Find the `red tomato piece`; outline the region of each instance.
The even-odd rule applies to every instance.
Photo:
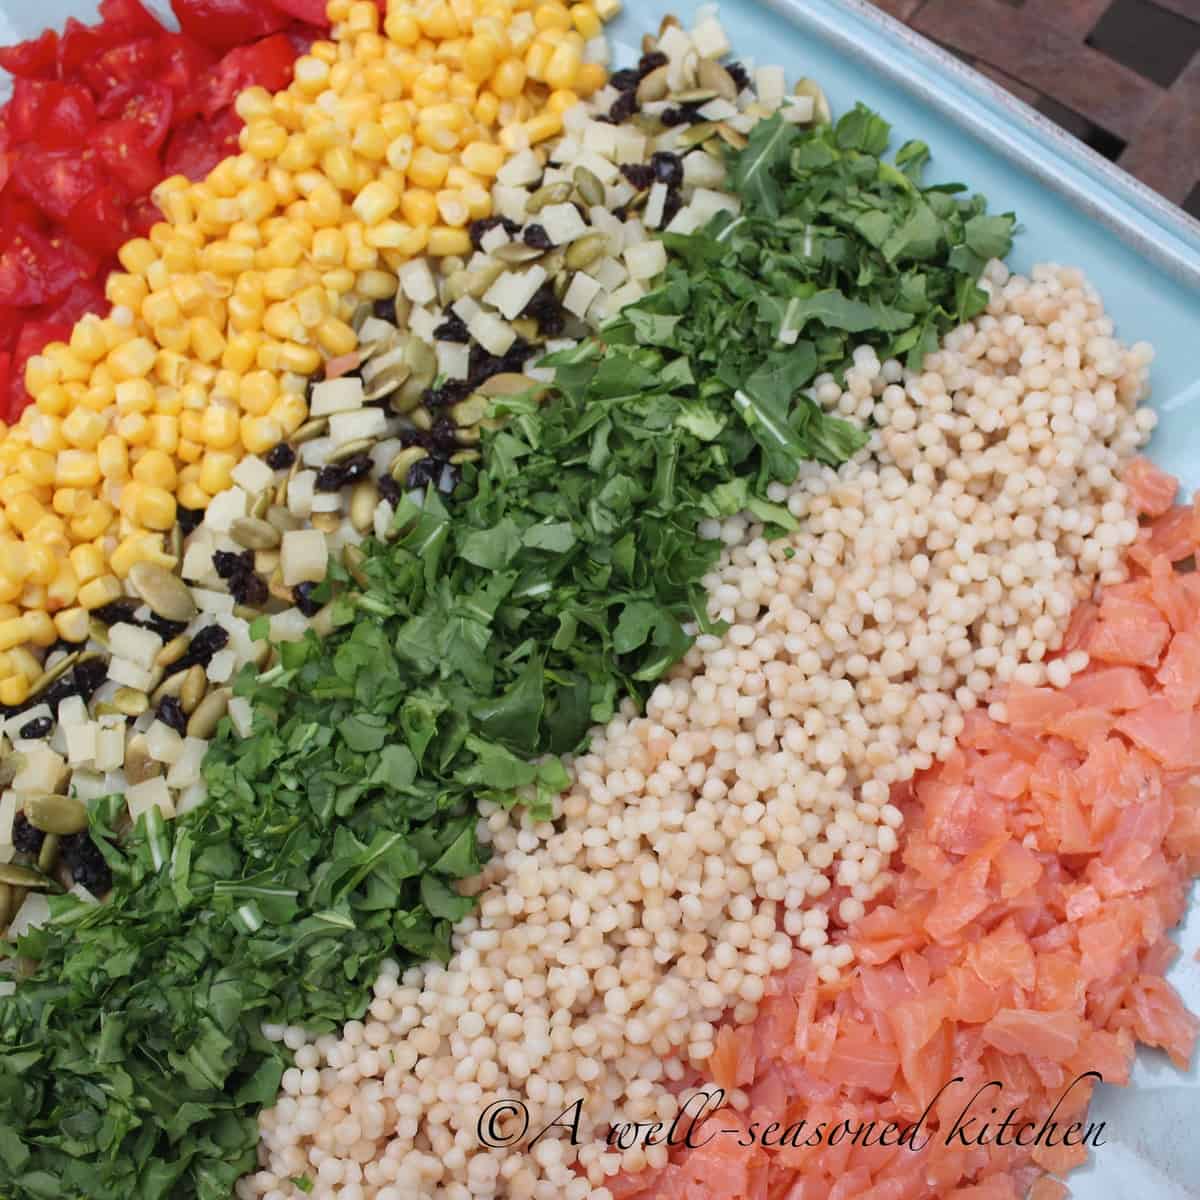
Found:
[[[128,218],[132,236],[148,236],[150,229],[163,219],[162,212],[150,198],[146,196],[134,201],[128,208]]]
[[[62,221],[78,201],[102,181],[96,163],[96,151],[90,148],[84,151],[43,151],[31,146],[24,146],[16,153],[12,166],[13,183],[22,194],[52,219]]]
[[[89,91],[81,84],[56,84],[48,85],[49,90],[44,97],[39,117],[38,145],[48,149],[67,149],[84,145],[96,124],[96,106]]]
[[[129,199],[150,191],[163,177],[163,169],[155,152],[143,143],[143,128],[135,121],[126,119],[107,123],[101,126],[94,138],[95,149],[105,169],[121,186],[122,190]]]
[[[118,26],[128,31],[132,36],[153,35],[163,32],[163,28],[156,18],[137,0],[100,0],[100,16],[103,23]]]
[[[5,151],[0,151],[0,190],[1,192],[7,183],[10,173],[9,154]]]
[[[170,128],[174,105],[174,98],[170,88],[162,82],[148,81],[135,81],[122,85],[106,96],[99,106],[98,115],[102,121],[128,122],[140,128],[143,146],[150,151],[157,151],[165,141]]]
[[[113,26],[87,26],[73,17],[67,19],[58,47],[58,76],[64,80],[75,80],[85,65],[92,64],[105,52],[128,41],[131,37],[127,31]]]
[[[192,93],[202,75],[219,60],[215,51],[183,35],[171,33],[159,40],[160,64],[157,79],[171,89],[175,100],[175,122],[195,113],[195,107],[189,113],[183,110],[183,99]]]
[[[43,212],[21,194],[15,186],[0,192],[0,251],[7,248],[18,229],[25,227],[41,232],[48,228],[48,222]]]
[[[94,277],[81,280],[72,285],[63,295],[32,311],[29,319],[72,326],[86,313],[106,314],[109,309],[102,282],[106,273],[102,272]]]
[[[12,411],[11,404],[10,384],[12,364],[12,352],[0,352],[0,418],[7,422],[11,423],[19,413]]]
[[[207,122],[197,115],[175,126],[169,138],[165,149],[164,168],[166,176],[181,174],[193,181],[201,181],[219,161],[222,156],[211,135]]]
[[[13,349],[22,324],[23,318],[21,310],[11,306],[0,306],[0,350],[7,351]],[[0,392],[1,398],[4,392]]]
[[[38,79],[55,79],[59,36],[54,29],[47,29],[41,36],[12,46],[0,47],[0,67],[19,77]]]
[[[34,140],[37,136],[40,115],[46,95],[52,85],[45,81],[18,77],[14,79],[12,97],[7,106],[9,135],[14,145]]]
[[[284,88],[291,78],[295,52],[288,36],[281,33],[229,51],[201,80],[188,106],[206,117],[213,117],[221,110],[231,105],[241,91],[250,86],[259,85],[272,92]]]
[[[277,32],[287,25],[288,17],[260,0],[172,0],[171,6],[185,34],[217,49],[228,49]]]
[[[154,77],[160,64],[160,38],[143,37],[113,46],[80,66],[80,70],[86,82],[96,96],[103,97],[120,85],[130,82]]]
[[[41,304],[61,294],[78,281],[95,272],[94,261],[91,270],[85,269],[81,250],[70,246],[60,238],[48,238],[28,227],[16,229],[8,247],[0,257],[0,304],[22,306]]]
[[[296,19],[325,29],[329,29],[330,23],[326,15],[327,0],[270,0],[276,9]]]
[[[104,259],[113,255],[131,236],[126,208],[110,186],[103,185],[92,190],[74,206],[64,222],[65,231],[78,245]]]

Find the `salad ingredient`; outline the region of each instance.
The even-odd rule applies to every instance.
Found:
[[[989,1103],[1040,1125],[1075,1078],[1099,1070],[1108,1084],[1126,1084],[1137,1044],[1160,1047],[1183,1069],[1192,1056],[1199,1024],[1163,977],[1176,952],[1166,934],[1184,915],[1192,879],[1200,872],[1200,796],[1195,781],[1199,688],[1194,657],[1186,700],[1173,693],[1177,662],[1196,645],[1200,592],[1185,560],[1200,547],[1195,508],[1171,508],[1177,482],[1143,461],[1124,474],[1144,524],[1128,557],[1132,578],[1106,587],[1075,611],[1064,651],[1090,656],[1090,664],[1061,689],[1010,684],[990,712],[973,711],[951,757],[893,791],[892,800],[907,813],[902,863],[881,903],[850,930],[849,944],[861,964],[850,986],[824,986],[801,955],[771,984],[754,1026],[718,1035],[728,1067],[713,1062],[714,1076],[745,1101],[715,1119],[740,1131],[753,1121],[850,1123],[911,1124],[947,1080],[963,1076],[929,1115],[926,1146],[885,1157],[848,1140],[840,1149],[764,1150],[724,1138],[624,1184],[621,1197],[676,1197],[702,1184],[705,1196],[744,1196],[750,1177],[789,1194],[825,1194],[849,1177],[864,1194],[886,1182],[899,1195],[945,1194],[986,1188],[995,1197],[1021,1197],[1044,1171],[1062,1175],[1088,1158],[1085,1145],[1063,1143],[1062,1132],[1075,1121],[1085,1128],[1093,1081],[1083,1078],[1058,1109],[1056,1145],[1019,1145],[947,1146],[945,1135],[977,1089],[993,1078],[1004,1081],[1003,1099],[985,1095],[970,1110],[986,1121]],[[1145,643],[1145,623],[1168,625],[1168,640],[1144,663],[1114,666],[1114,646]],[[1192,726],[1188,742],[1140,744],[1138,729],[1172,730],[1167,713]],[[847,1067],[866,1039],[880,1068],[873,1077]]]
[[[999,681],[1038,688],[1051,670],[1043,660],[1063,645],[1071,610],[1097,579],[1121,580],[1120,552],[1138,536],[1117,476],[1154,425],[1151,412],[1136,407],[1147,391],[1148,348],[1121,349],[1098,300],[1076,272],[1045,266],[1027,280],[991,263],[983,283],[989,311],[951,333],[918,374],[862,346],[841,385],[822,375],[814,391],[821,406],[876,423],[867,446],[839,470],[806,463],[793,487],[774,482],[760,500],[737,482],[711,488],[713,502],[749,512],[701,526],[726,549],[704,581],[709,598],[703,631],[676,670],[652,692],[643,718],[631,704],[594,735],[549,823],[488,803],[483,810],[492,857],[481,878],[479,908],[456,928],[450,964],[381,972],[369,1020],[303,1049],[276,1108],[262,1115],[264,1174],[249,1179],[248,1195],[294,1194],[291,1177],[447,1199],[466,1192],[609,1197],[614,1173],[667,1166],[667,1145],[620,1150],[604,1142],[610,1122],[671,1122],[709,1060],[731,1090],[741,1082],[715,1027],[729,1009],[738,1024],[754,1020],[771,976],[801,948],[815,986],[835,983],[854,958],[855,944],[834,937],[895,881],[887,866],[903,821],[888,788],[952,754],[966,718]],[[630,388],[634,363],[645,363],[648,388],[664,371],[649,349],[613,343],[585,390],[571,378],[586,349],[559,359],[560,408],[581,390],[590,413],[609,388]],[[492,1149],[479,1145],[479,1115],[506,1096],[520,1099],[536,1132],[581,1099],[582,1145],[566,1139],[570,1118],[533,1145]],[[615,636],[645,637],[656,617],[624,609]],[[1076,649],[1057,662],[1068,678],[1088,661]],[[792,531],[768,542],[768,524]]]
[[[165,30],[137,0],[107,1],[94,27],[70,19],[61,39],[52,29],[34,41],[0,50],[0,64],[16,76],[12,101],[3,110],[7,133],[0,148],[0,264],[0,353],[12,356],[0,393],[0,419],[12,424],[29,401],[24,379],[26,361],[62,333],[37,338],[49,322],[69,325],[86,312],[107,312],[103,281],[118,264],[114,254],[131,236],[147,234],[161,215],[148,198],[152,187],[175,169],[199,179],[228,152],[235,151],[239,122],[231,107],[237,89],[255,84],[277,89],[287,83],[298,45],[311,41],[313,29],[292,24],[265,0],[245,0],[243,7],[259,14],[255,28],[289,29],[270,38],[247,32],[253,43],[233,46],[223,58],[201,41]],[[44,238],[77,263],[76,269],[45,269],[44,254],[30,261],[24,248],[33,237]]]

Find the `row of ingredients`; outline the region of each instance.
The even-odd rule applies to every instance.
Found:
[[[0,50],[0,66],[14,75],[12,99],[0,110],[0,420],[13,424],[30,400],[24,381],[26,362],[53,341],[66,341],[80,316],[107,312],[105,279],[118,265],[115,252],[133,236],[146,236],[161,216],[149,193],[164,177],[180,175],[199,182],[223,158],[236,151],[241,121],[232,108],[238,92],[253,84],[275,91],[288,83],[296,54],[306,51],[325,23],[323,11],[310,25],[295,20],[266,0],[253,0],[238,9],[206,0],[174,0],[181,32],[167,31],[138,0],[102,0],[98,24],[89,26],[70,18],[61,36],[52,29],[33,41]]]
[[[544,3],[484,31],[573,46],[576,91],[557,102],[528,67],[531,108],[496,111],[500,142],[431,142],[447,113],[416,123],[417,143],[445,157],[492,145],[484,195],[432,196],[442,227],[408,220],[420,179],[371,179],[360,120],[388,92],[369,64],[459,30],[392,4],[379,51],[373,4],[334,5],[332,61],[317,43],[285,99],[243,95],[248,157],[257,114],[285,129],[296,104],[341,121],[336,155],[285,169],[323,175],[354,214],[378,181],[398,198],[373,265],[319,266],[333,310],[278,295],[258,338],[285,342],[237,381],[223,362],[159,336],[154,236],[121,252],[141,299],[103,325],[105,367],[145,340],[156,403],[174,404],[239,433],[203,451],[195,476],[136,442],[112,500],[123,535],[75,546],[87,590],[50,613],[26,582],[5,625],[11,700],[0,832],[14,831],[0,894],[16,917],[22,979],[1,1006],[0,1181],[21,1196],[171,1196],[250,1196],[407,1197],[764,1196],[770,1167],[736,1148],[669,1165],[666,1146],[613,1150],[602,1134],[610,1121],[669,1121],[702,1080],[716,1078],[741,1112],[787,1106],[796,1080],[764,1050],[761,1095],[747,1022],[776,1029],[789,992],[829,1001],[864,980],[862,940],[844,933],[906,884],[891,870],[914,775],[951,756],[962,732],[1011,718],[996,684],[1056,696],[1101,651],[1068,632],[1068,616],[1099,582],[1119,589],[1138,526],[1121,475],[1149,432],[1146,347],[1125,348],[1078,275],[1055,268],[1011,279],[1003,267],[1013,221],[920,180],[928,149],[909,142],[887,163],[888,126],[861,107],[832,124],[818,87],[785,95],[782,71],[718,65],[729,44],[711,14],[689,34],[669,21],[635,68],[585,81],[580,72],[603,57],[586,13]],[[539,1130],[582,1095],[591,1139],[482,1147],[478,1116],[491,1102],[519,1097]],[[887,1092],[853,1013],[820,1041],[822,1079]],[[194,277],[205,288],[224,265],[230,319],[246,278],[281,269],[232,254],[235,220],[201,233],[227,236]],[[297,220],[317,225],[288,271],[316,265],[320,181],[307,179]],[[72,420],[75,397],[55,395],[36,363],[38,415]],[[136,528],[150,489],[179,497],[169,522]],[[288,414],[260,445],[239,434],[277,404]],[[945,1186],[985,1176],[997,1164],[969,1162]],[[351,224],[339,231],[347,256],[370,244]],[[35,499],[60,511],[56,479]],[[427,72],[408,85],[423,106]]]

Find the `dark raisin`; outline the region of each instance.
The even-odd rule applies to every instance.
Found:
[[[498,371],[499,360],[477,344],[473,343],[470,350],[468,373],[467,381],[472,388],[476,388],[488,379]]]
[[[168,669],[171,674],[187,669],[194,665],[207,666],[214,654],[225,647],[229,639],[228,631],[219,625],[213,624],[200,629],[193,637],[185,654]]]
[[[682,159],[676,154],[669,152],[656,152],[651,159],[651,166],[654,172],[655,179],[666,184],[670,187],[681,187],[684,180],[684,172]]]
[[[293,596],[297,608],[307,617],[313,617],[323,606],[312,598],[312,594],[318,585],[311,582],[305,582],[297,585],[293,590]]]
[[[533,352],[532,346],[525,339],[518,337],[508,351],[501,357],[497,373],[521,373],[525,363]]]
[[[218,575],[225,580],[230,580],[244,573],[247,569],[247,564],[240,553],[217,550],[212,554],[212,563]]]
[[[173,696],[165,696],[159,704],[157,710],[157,718],[181,735],[185,734],[188,719],[178,698]]]
[[[424,490],[427,486],[435,481],[440,473],[441,463],[432,457],[427,457],[417,461],[410,469],[406,479],[406,486],[408,490]]]
[[[738,88],[739,92],[750,86],[750,77],[745,67],[739,61],[725,65],[725,69],[731,77]]]
[[[659,114],[659,120],[664,126],[669,128],[681,125],[687,123],[687,117],[682,109],[675,107],[671,107],[666,109]]]
[[[395,310],[393,298],[382,298],[375,301],[372,307],[372,314],[375,318],[386,321],[394,322],[395,318]]]
[[[470,337],[466,324],[456,313],[449,313],[443,323],[434,330],[434,338],[439,341],[451,343],[464,344],[469,343]]]
[[[379,491],[381,499],[391,504],[394,508],[398,506],[402,493],[400,486],[389,473],[381,476],[378,482]]]
[[[13,846],[18,852],[34,855],[39,853],[45,838],[45,834],[30,824],[22,812],[18,812],[15,816],[12,829]]]
[[[400,440],[403,448],[408,448],[414,446],[418,446],[428,449],[429,435],[428,431],[408,427],[400,432]]]
[[[524,243],[534,249],[547,250],[553,248],[554,244],[543,225],[536,223],[532,223],[525,228],[523,236]]]
[[[465,399],[473,389],[467,380],[447,380],[440,388],[432,389],[425,394],[425,402],[427,406],[437,409],[449,407]]]
[[[345,484],[352,484],[362,479],[370,474],[373,467],[373,461],[369,453],[364,452],[345,461],[342,465]]]
[[[448,455],[458,449],[457,436],[457,427],[451,418],[445,414],[438,417],[430,431],[429,444],[430,449],[444,452]]]
[[[44,702],[53,710],[57,710],[58,705],[65,699],[81,694],[79,689],[76,685],[73,673],[69,672],[47,688],[39,697],[39,702]]]
[[[616,124],[621,124],[629,120],[637,110],[636,92],[630,91],[621,93],[608,112],[609,123]]]
[[[485,236],[500,224],[500,218],[494,216],[475,220],[469,225],[469,234],[473,248],[477,251],[482,251],[482,241]]]
[[[53,719],[49,716],[43,716],[30,721],[19,729],[20,737],[26,739],[38,739],[46,737],[51,733],[54,725]]]
[[[316,491],[328,492],[339,491],[345,484],[345,472],[341,464],[333,464],[321,468],[317,475],[315,486]]]
[[[640,75],[644,76],[659,68],[668,64],[669,60],[667,55],[660,51],[651,51],[640,58],[637,68]]]
[[[72,673],[73,677],[73,685],[67,694],[78,694],[87,702],[106,679],[108,667],[102,659],[93,659],[77,665]],[[42,698],[51,703],[47,697]]]
[[[165,619],[156,614],[152,614],[141,624],[146,628],[155,633],[165,642],[170,641],[181,634],[187,627],[187,622],[176,622]]]
[[[296,456],[294,448],[285,442],[279,442],[265,456],[265,463],[274,470],[281,470],[290,468],[294,463]]]
[[[176,516],[182,533],[185,537],[191,534],[200,524],[204,516],[204,511],[199,509],[192,509],[177,505]]]
[[[240,574],[230,582],[230,591],[236,603],[256,608],[260,607],[266,603],[269,593],[266,583],[257,573],[251,571]]]
[[[640,80],[639,72],[635,69],[628,68],[618,71],[611,76],[609,82],[618,92],[627,92],[635,90]]]
[[[551,283],[547,282],[538,290],[522,312],[521,317],[537,320],[540,332],[545,336],[552,337],[562,332],[565,322],[565,315]]]
[[[64,837],[60,840],[60,853],[71,874],[74,881],[96,895],[103,895],[111,889],[112,883],[111,871],[101,852],[86,832]]]
[[[92,610],[91,616],[108,626],[123,623],[134,623],[133,615],[137,607],[136,601],[129,599],[115,601]]]
[[[627,163],[622,165],[620,169],[622,174],[631,185],[639,191],[647,189],[655,182],[656,174],[654,167],[648,164],[639,164]]]
[[[682,198],[678,190],[670,189],[665,197],[661,226],[665,228],[676,216],[683,206]]]

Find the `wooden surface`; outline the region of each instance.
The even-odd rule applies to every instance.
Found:
[[[1200,0],[874,0],[877,6],[956,54],[1171,200],[1200,218]]]

